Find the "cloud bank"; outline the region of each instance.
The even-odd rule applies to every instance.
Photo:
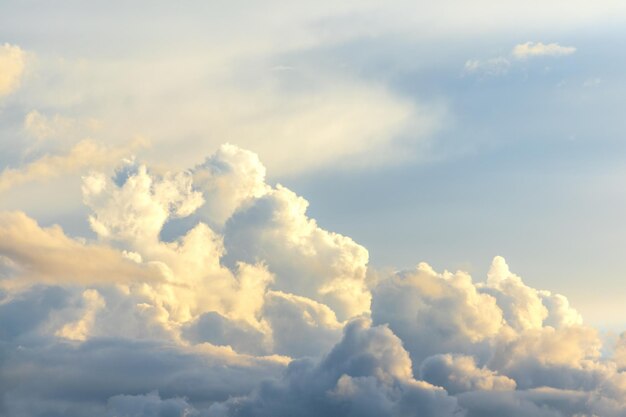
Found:
[[[11,417],[60,416],[336,416],[623,416],[626,412],[626,338],[620,338],[612,356],[601,356],[602,341],[563,295],[528,287],[500,256],[494,258],[486,280],[474,280],[467,272],[438,272],[424,262],[412,270],[373,274],[368,271],[368,250],[348,237],[322,229],[307,213],[308,202],[286,187],[267,183],[265,168],[255,153],[225,144],[201,164],[173,173],[125,158],[114,171],[93,171],[83,177],[82,193],[94,239],[69,236],[58,226],[42,227],[24,212],[2,212],[0,218],[0,414]],[[85,163],[101,158],[97,152],[85,155]]]

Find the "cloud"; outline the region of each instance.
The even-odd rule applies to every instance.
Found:
[[[418,155],[413,146],[423,146],[444,124],[446,110],[441,101],[431,103],[406,97],[383,82],[353,77],[343,71],[323,68],[322,63],[298,66],[297,70],[279,72],[270,70],[284,53],[291,54],[291,47],[267,52],[268,43],[249,50],[256,56],[245,67],[240,64],[242,50],[219,43],[207,54],[188,53],[187,48],[170,50],[167,58],[148,56],[126,59],[122,62],[99,58],[73,60],[60,57],[42,57],[37,68],[39,76],[27,90],[35,97],[29,101],[31,108],[39,110],[26,134],[53,137],[69,128],[90,133],[93,129],[86,115],[95,115],[98,135],[106,138],[110,145],[121,146],[129,130],[149,139],[155,145],[150,156],[154,163],[180,167],[191,167],[199,162],[199,158],[212,152],[226,138],[258,154],[274,175],[289,176],[330,167],[352,170],[375,165],[381,166],[414,159]]]
[[[473,357],[469,356],[445,354],[440,354],[429,357],[421,364],[419,372],[420,378],[437,386],[443,387],[451,394],[457,394],[462,392],[482,390],[492,391],[515,390],[516,384],[514,380],[506,376],[500,375],[486,368],[478,368]]]
[[[560,56],[571,55],[576,51],[576,47],[566,46],[562,46],[556,43],[545,44],[541,42],[526,42],[515,46],[512,51],[512,56],[518,59],[525,59],[540,56]]]
[[[125,146],[117,148],[106,147],[91,139],[85,139],[76,144],[68,153],[61,155],[46,155],[27,164],[20,168],[5,168],[0,174],[0,193],[21,184],[33,181],[45,181],[58,176],[77,172],[86,169],[97,169],[116,162],[139,149],[146,146],[146,140],[139,138]]]
[[[49,415],[82,416],[86,415],[107,416],[107,406],[110,412],[129,412],[137,407],[149,411],[151,407],[137,403],[155,402],[153,398],[140,396],[155,391],[167,398],[186,397],[192,402],[200,404],[227,400],[230,396],[243,395],[251,390],[265,378],[278,377],[285,364],[276,360],[241,356],[227,350],[207,347],[188,348],[161,341],[134,341],[130,339],[93,339],[77,344],[47,339],[40,340],[38,344],[30,344],[30,349],[20,349],[15,345],[10,351],[10,361],[3,361],[0,370],[0,384],[3,394],[0,400],[0,413],[9,416],[34,416]],[[170,400],[165,403],[163,409],[169,409],[168,404],[180,402]],[[140,395],[134,400],[126,396]]]
[[[20,83],[21,78],[25,69],[25,52],[20,47],[6,43],[0,46],[0,97],[7,95],[16,90]]]
[[[205,203],[199,209],[204,219],[212,225],[221,226],[227,221],[242,204],[264,195],[270,191],[270,187],[265,183],[266,169],[255,153],[241,149],[233,145],[225,144],[220,147],[215,154],[206,159],[203,163],[193,169],[193,181],[196,186],[202,189],[205,196]]]
[[[379,283],[373,291],[372,317],[375,324],[387,324],[403,341],[417,366],[426,358],[434,354],[448,352],[477,354],[484,349],[488,349],[489,341],[500,333],[505,324],[502,311],[497,304],[497,300],[489,294],[484,294],[473,284],[470,276],[464,272],[438,274],[428,264],[422,263],[413,271],[401,272]]]
[[[148,281],[159,280],[163,277],[156,265],[140,265],[126,258],[123,253],[109,246],[100,244],[89,244],[81,240],[69,237],[57,226],[43,228],[25,214],[20,212],[0,212],[0,255],[10,260],[9,279],[0,281],[2,285],[10,287],[23,285],[29,283],[65,284],[124,283],[136,281]]]
[[[243,260],[249,263],[261,258],[276,276],[273,288],[278,290],[305,296],[331,306],[341,321],[369,310],[370,294],[365,282],[368,258],[368,251],[348,237],[321,229],[314,220],[305,216],[308,202],[286,188],[279,185],[268,193],[240,208],[226,224],[224,245],[227,251],[225,261],[232,264],[233,260]]]
[[[26,115],[24,119],[23,128],[26,133],[40,141],[50,139],[65,140],[68,138],[84,132],[92,132],[102,128],[101,124],[95,119],[88,119],[83,121],[70,118],[57,114],[50,116],[43,114],[36,110],[33,110]]]
[[[478,59],[471,59],[466,61],[464,67],[465,74],[472,74],[492,77],[505,75],[516,65],[516,61],[521,61],[530,59],[536,57],[549,56],[553,57],[571,55],[576,51],[576,47],[566,47],[553,43],[545,44],[541,42],[535,43],[531,42],[515,45],[508,56],[500,56],[482,60]]]
[[[183,398],[178,397],[166,399],[161,399],[157,392],[153,392],[145,395],[119,395],[111,397],[107,403],[108,412],[111,417],[162,417],[166,416],[179,417],[192,417],[198,415],[197,410],[192,406]]]
[[[415,363],[419,364],[430,355],[441,353],[457,353],[476,356],[481,363],[486,363],[498,370],[513,369],[523,372],[523,363],[534,361],[546,366],[565,366],[578,367],[581,361],[598,359],[600,343],[595,330],[580,323],[578,313],[563,301],[563,297],[539,291],[525,285],[520,277],[510,272],[508,266],[502,257],[495,257],[490,269],[487,282],[474,284],[470,276],[462,272],[438,274],[426,264],[420,264],[416,271],[396,274],[392,279],[381,282],[373,292],[372,316],[375,323],[388,323],[391,329],[402,338]]]
[[[437,272],[425,262],[408,271],[380,272],[376,280],[368,279],[368,251],[348,237],[324,230],[307,213],[308,202],[284,186],[267,184],[264,166],[254,153],[226,144],[202,163],[187,170],[165,171],[127,158],[116,170],[91,173],[83,177],[83,195],[96,241],[67,235],[59,226],[43,227],[22,212],[0,212],[0,393],[0,413],[12,417],[52,415],[105,417],[166,415],[207,417],[282,416],[405,416],[462,417],[511,415],[556,417],[585,415],[622,416],[626,410],[626,379],[623,336],[611,357],[601,357],[602,340],[562,295],[529,287],[500,256],[494,258],[485,280],[474,280],[467,272]]]
[[[367,320],[361,319],[350,323],[345,327],[343,339],[317,364],[307,360],[295,361],[290,364],[282,380],[265,384],[249,396],[232,399],[226,402],[213,405],[208,412],[211,417],[226,416],[284,416],[288,415],[313,416],[435,416],[452,416],[457,410],[456,400],[448,396],[443,389],[412,379],[411,362],[399,339],[386,327],[371,327]]]
[[[270,291],[267,296],[263,312],[274,333],[274,352],[281,354],[298,357],[308,356],[313,357],[318,356],[320,352],[329,351],[340,339],[343,324],[337,320],[335,312],[328,306],[305,297],[285,293],[278,291]],[[293,334],[300,335],[294,338]]]
[[[102,241],[119,247],[140,263],[158,265],[168,280],[149,289],[130,288],[131,292],[158,311],[163,327],[192,340],[235,346],[249,352],[271,352],[295,357],[309,355],[331,347],[338,339],[342,321],[369,311],[370,295],[366,282],[367,251],[349,238],[322,229],[306,215],[307,202],[282,186],[270,187],[264,180],[265,169],[254,154],[227,144],[200,165],[188,171],[159,173],[131,161],[117,170],[112,178],[96,173],[85,177],[83,187],[84,202],[93,210],[89,224]],[[162,241],[161,235],[166,225],[175,223],[172,241]],[[247,349],[241,345],[252,339],[259,344]],[[294,332],[301,333],[302,339],[293,339]],[[316,339],[317,343],[303,342],[309,338]]]
[[[85,308],[82,317],[75,322],[66,323],[63,327],[56,332],[57,336],[73,340],[78,340],[83,341],[87,339],[95,320],[95,316],[98,311],[106,306],[106,304],[104,300],[96,290],[90,289],[84,291],[82,295],[85,303]]]
[[[225,96],[234,101],[228,108],[237,108],[236,113],[223,115],[235,129],[225,126],[230,132],[226,135],[238,138],[238,144],[255,150],[276,175],[292,175],[339,164],[344,169],[355,169],[398,162],[412,158],[398,141],[403,138],[409,139],[418,144],[424,142],[441,128],[446,112],[434,105],[430,106],[401,97],[382,85],[342,79],[327,79],[321,74],[312,75],[306,73],[300,75],[303,83],[310,85],[308,89],[285,90],[269,95],[266,88],[258,92],[227,92]],[[224,125],[223,121],[216,121],[215,126]],[[267,138],[272,138],[270,146]],[[242,106],[242,102],[250,104]]]
[[[509,70],[511,63],[507,58],[501,57],[497,57],[482,61],[474,59],[466,61],[464,68],[466,73],[476,73],[483,74],[489,76],[496,76],[505,74]]]

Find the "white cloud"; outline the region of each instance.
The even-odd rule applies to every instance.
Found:
[[[25,69],[26,54],[20,47],[6,43],[0,46],[0,97],[9,94],[18,88],[22,76]]]
[[[263,196],[240,208],[226,224],[225,233],[226,261],[231,263],[237,260],[252,262],[256,259],[262,259],[276,276],[273,288],[287,292],[306,296],[330,306],[341,321],[369,310],[370,294],[366,286],[366,273],[369,256],[367,250],[348,237],[327,231],[319,227],[315,221],[306,216],[308,202],[291,191],[280,185]]]
[[[247,202],[260,197],[269,192],[270,188],[265,182],[266,169],[255,153],[241,149],[229,144],[220,147],[216,153],[207,159],[193,170],[193,182],[197,187],[202,189],[205,196],[205,203],[199,209],[204,219],[212,225],[221,226],[229,219],[240,206]]]
[[[131,293],[142,298],[142,302],[157,310],[163,327],[177,334],[183,325],[183,333],[192,339],[241,346],[241,341],[254,338],[262,343],[257,350],[297,356],[312,354],[318,348],[329,348],[336,340],[343,320],[368,311],[370,298],[365,279],[368,252],[347,237],[325,231],[306,215],[307,202],[284,187],[271,187],[264,182],[265,169],[254,154],[229,145],[223,147],[193,172],[157,173],[131,161],[117,171],[111,180],[98,172],[85,177],[83,187],[85,203],[93,210],[89,223],[100,239],[123,248],[129,256],[141,263],[159,265],[168,280],[155,286],[130,288]],[[173,224],[182,217],[176,239],[167,243],[160,239],[165,224]],[[319,340],[317,344],[291,342],[293,331]],[[294,317],[298,321],[284,320],[286,315]]]
[[[538,56],[558,56],[571,55],[576,51],[576,47],[566,46],[562,46],[556,43],[545,44],[541,42],[528,42],[516,45],[511,52],[514,57],[518,59],[525,59]]]

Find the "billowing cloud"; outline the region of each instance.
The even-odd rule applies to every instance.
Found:
[[[512,51],[513,56],[518,59],[525,59],[538,56],[561,56],[573,54],[576,50],[576,47],[566,46],[562,46],[556,43],[551,43],[545,44],[541,42],[526,42],[515,46]]]
[[[43,227],[22,212],[0,213],[0,403],[0,413],[12,417],[53,415],[106,417],[167,415],[207,417],[286,416],[417,416],[421,417],[526,416],[623,416],[626,411],[625,337],[620,339],[612,357],[602,357],[598,331],[586,325],[565,296],[529,287],[500,256],[494,258],[485,280],[474,280],[467,272],[438,272],[424,262],[411,271],[380,272],[375,280],[368,279],[368,251],[348,237],[325,230],[306,214],[308,202],[284,186],[267,184],[264,166],[254,153],[226,144],[201,164],[186,170],[164,171],[128,158],[115,170],[85,174],[82,190],[95,240],[69,236],[58,226]]]
[[[6,43],[0,46],[0,97],[8,94],[14,91],[19,86],[22,75],[25,69],[25,52],[20,47]]]
[[[365,283],[368,254],[367,250],[347,237],[321,229],[314,220],[305,216],[308,202],[286,188],[279,185],[261,197],[240,208],[226,224],[225,232],[226,262],[232,263],[234,259],[252,262],[260,257],[277,276],[273,287],[279,290],[306,296],[329,305],[341,320],[368,311],[370,302],[370,295]]]

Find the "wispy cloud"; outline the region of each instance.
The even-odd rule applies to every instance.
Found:
[[[541,56],[561,56],[570,55],[576,52],[576,48],[569,46],[562,46],[556,43],[545,44],[541,42],[528,42],[516,45],[512,51],[512,56],[518,59],[524,59]]]
[[[466,73],[478,73],[490,76],[494,76],[501,75],[507,72],[511,66],[511,62],[507,59],[503,57],[498,57],[485,60],[470,60],[466,61],[464,68]]]
[[[79,142],[66,153],[57,155],[46,155],[18,168],[7,168],[0,172],[0,192],[3,192],[15,186],[32,181],[47,181],[58,176],[76,172],[88,168],[92,169],[114,163],[124,157],[130,156],[135,151],[147,145],[147,141],[142,138],[137,138],[127,145],[122,147],[107,147],[94,140],[88,139]]]
[[[575,47],[567,46],[569,47],[562,46],[556,43],[545,44],[541,42],[528,42],[515,45],[508,55],[495,57],[482,60],[478,59],[473,59],[466,61],[464,68],[465,73],[472,74],[477,74],[485,76],[498,76],[506,74],[510,69],[516,65],[516,61],[526,60],[537,57],[554,57],[570,55],[576,51]]]

